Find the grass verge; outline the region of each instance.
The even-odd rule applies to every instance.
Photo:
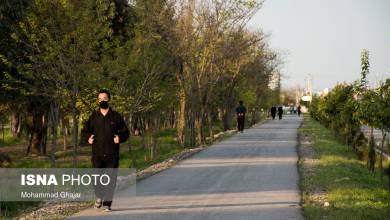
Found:
[[[354,151],[338,141],[329,130],[306,114],[302,126],[299,130],[300,144],[299,150],[300,154],[299,164],[300,178],[300,186],[302,194],[302,205],[305,219],[351,219],[356,220],[365,219],[390,219],[390,193],[386,188],[388,179],[385,176],[382,180],[379,170],[374,173],[369,172],[364,161],[360,161],[357,157]]]

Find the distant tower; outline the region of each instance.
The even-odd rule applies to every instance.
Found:
[[[312,97],[312,81],[313,79],[311,74],[308,74],[305,78],[305,82],[306,86],[305,91],[305,95]]]
[[[305,81],[306,87],[304,92],[304,96],[302,98],[303,101],[307,101],[311,102],[313,94],[312,87],[312,76],[313,75],[309,74],[305,77]]]

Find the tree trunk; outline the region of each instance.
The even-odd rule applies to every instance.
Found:
[[[256,124],[257,120],[257,112],[255,108],[252,112],[251,110],[252,115],[251,122],[251,126],[255,124]]]
[[[17,112],[12,112],[11,115],[11,128],[12,136],[15,138],[20,138],[21,125],[20,114]]]
[[[143,116],[144,126],[144,130],[145,132],[149,132],[150,128],[150,122],[148,118],[144,117]]]
[[[135,131],[133,129],[133,124],[134,116],[129,116],[131,117],[127,117],[129,118],[129,124],[128,122],[129,127],[128,125],[130,132],[129,131],[128,144],[128,151],[131,156],[131,146],[130,139],[133,132],[131,131]],[[133,114],[128,114],[131,115]]]
[[[177,125],[175,125],[176,118],[175,120],[176,115],[174,109],[171,110],[170,119],[169,117],[170,122],[168,123],[170,123],[170,127],[168,128],[173,128]]]
[[[130,128],[130,132],[131,132],[135,135],[139,135],[140,131],[139,133],[139,125],[138,125],[139,123],[138,116],[134,114],[131,118]]]
[[[150,153],[150,159],[152,160],[154,159],[156,155],[154,154],[156,154],[157,140],[154,134],[151,136],[151,140]]]
[[[43,123],[42,136],[42,140],[40,146],[41,151],[43,155],[46,155],[47,151],[47,147],[48,131],[48,117],[47,113],[43,115]]]
[[[28,146],[26,152],[26,156],[28,156],[30,154],[32,145],[32,135],[29,135]]]
[[[73,167],[76,167],[77,165],[77,157],[78,139],[78,121],[76,105],[76,99],[72,100],[72,111],[73,129]]]
[[[2,142],[5,147],[5,132],[4,128],[5,130],[4,126],[4,122],[2,120],[1,124],[2,124],[1,128],[2,126]]]
[[[383,177],[383,160],[384,144],[386,136],[386,132],[383,130],[382,129],[382,133],[381,148],[380,159],[379,166],[381,173],[380,171],[381,175],[381,180]]]
[[[346,129],[345,142],[349,150],[349,141],[350,131],[348,123],[346,125]]]
[[[160,129],[160,124],[161,116],[160,112],[158,112],[156,117],[154,117],[155,119],[153,124],[154,124],[152,131],[152,137],[151,142],[152,140],[151,147],[151,152],[150,150],[151,159],[153,160],[156,156],[158,144],[158,139],[157,134]]]
[[[38,155],[42,154],[41,149],[41,143],[43,135],[43,115],[42,106],[36,103],[32,103],[32,115],[33,121],[31,133],[31,144],[30,142],[28,153],[30,153],[34,155]]]
[[[389,162],[387,173],[388,171],[387,175],[388,173],[388,189],[390,192],[390,164]]]
[[[130,135],[129,138],[129,143],[128,141],[129,147],[128,147],[130,158],[131,156],[131,167],[136,168],[137,165],[136,158],[132,150],[132,145],[130,143]]]
[[[64,139],[64,151],[68,150],[68,135],[69,129],[68,124],[69,126],[69,120],[67,119],[65,119],[61,122],[63,122],[62,127],[63,125],[64,133],[63,131]]]
[[[224,131],[230,130],[232,128],[233,120],[233,115],[231,110],[229,109],[225,109],[224,112],[223,117],[223,121]]]
[[[207,112],[207,122],[209,130],[209,136],[211,143],[214,141],[214,136],[212,128],[213,128],[213,122],[212,117],[210,113],[211,112]]]
[[[190,132],[190,145],[191,147],[195,147],[196,143],[196,139],[195,124],[195,113],[193,105],[191,105],[192,107],[190,108],[192,108],[190,112],[189,124]]]
[[[58,105],[54,102],[50,104],[50,113],[51,131],[52,136],[51,145],[50,159],[51,161],[51,167],[54,168],[56,167],[56,158],[55,158],[57,139],[57,127],[58,123],[59,113]]]
[[[141,136],[141,141],[143,149],[144,150],[146,151],[148,148],[147,139],[146,135],[148,134],[145,132],[143,132]]]
[[[373,128],[371,125],[370,130],[369,147],[369,157],[368,161],[369,169],[371,172],[374,172],[375,166],[375,142],[373,134]]]
[[[230,95],[226,97],[226,102],[224,108],[223,122],[224,124],[224,131],[230,130],[232,128],[234,115],[234,104],[235,98],[233,94],[233,88],[232,88],[228,90],[227,94],[231,94]]]
[[[183,89],[182,88],[179,92],[179,108],[177,120],[177,139],[179,146],[184,147],[185,145],[185,128],[186,120],[185,116],[186,106],[186,98],[185,93]]]
[[[62,126],[63,142],[63,150],[65,151],[67,150],[67,146],[68,146],[67,140],[69,133],[69,122],[68,118],[64,117],[62,120]]]
[[[202,112],[200,111],[201,112],[197,111],[195,115],[195,120],[196,136],[196,145],[198,146],[203,144],[203,121]]]

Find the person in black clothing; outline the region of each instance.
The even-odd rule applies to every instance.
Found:
[[[278,107],[278,112],[279,120],[283,119],[282,118],[283,112],[283,107],[281,106]]]
[[[276,116],[276,114],[277,108],[274,106],[272,106],[271,109],[271,115],[273,119],[274,120]]]
[[[243,101],[239,101],[239,105],[236,109],[237,118],[237,122],[238,132],[239,130],[242,134],[243,133],[244,127],[245,118],[246,110],[245,106],[243,106]]]
[[[129,131],[123,118],[118,112],[114,111],[109,107],[110,93],[106,90],[101,90],[98,95],[99,109],[92,113],[85,125],[86,135],[88,138],[88,143],[92,145],[92,162],[93,168],[118,168],[119,164],[119,144],[125,142],[129,136]],[[111,211],[112,199],[116,183],[117,174],[116,169],[107,169],[110,174],[111,183],[107,186],[95,186],[95,194],[97,198],[94,206],[99,209],[103,204],[104,211]]]
[[[300,104],[297,108],[298,115],[300,118],[301,112],[301,108]]]

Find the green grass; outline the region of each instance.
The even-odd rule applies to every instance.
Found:
[[[366,166],[366,162],[358,160],[357,155],[347,146],[341,143],[332,134],[329,130],[321,125],[309,116],[305,115],[304,125],[299,129],[300,135],[307,135],[312,139],[314,154],[314,158],[318,160],[312,172],[303,172],[301,162],[300,167],[301,174],[300,185],[302,192],[302,200],[305,219],[390,219],[390,193],[386,188],[388,180],[386,176],[381,180],[380,172],[370,173]],[[326,200],[319,202],[312,197],[315,192],[324,192]],[[323,204],[325,201],[329,202],[329,206],[324,208]]]
[[[21,214],[22,211],[26,212],[34,210],[37,207],[43,203],[44,202],[0,202],[1,211],[0,215],[0,219],[10,219],[11,217],[15,217],[16,215]]]
[[[4,128],[4,130],[3,131],[0,127],[0,147],[14,145],[26,142],[26,139],[20,138],[14,138],[12,135],[10,128]]]

